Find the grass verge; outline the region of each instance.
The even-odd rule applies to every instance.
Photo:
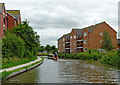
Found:
[[[31,61],[33,61],[37,59],[37,57],[34,57],[30,59],[28,58],[20,58],[16,57],[14,58],[8,58],[10,59],[4,58],[2,60],[2,69],[11,67],[23,64],[27,63]]]
[[[2,76],[2,81],[6,80],[6,77],[12,73],[15,72],[25,69],[29,70],[28,69],[29,67],[34,66],[34,65],[39,63],[43,61],[44,59],[44,57],[40,57],[43,58],[39,61],[30,65],[20,68],[16,69],[12,71],[5,71],[1,73],[0,72],[0,76]]]

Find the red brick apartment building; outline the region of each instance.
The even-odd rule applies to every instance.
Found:
[[[11,30],[13,26],[14,26],[18,25],[21,21],[20,10],[6,10],[5,5],[4,3],[0,3],[0,39],[5,36],[4,35],[6,29],[10,29]]]
[[[117,49],[118,50],[120,50],[120,39],[117,39],[117,46],[118,44]]]
[[[97,24],[87,27],[86,27],[82,29],[72,29],[71,33],[66,34],[64,35],[58,39],[58,49],[59,53],[75,53],[84,52],[88,50],[89,49],[101,49],[101,48],[103,41],[104,32],[106,31],[110,34],[112,42],[114,47],[117,47],[117,35],[116,37],[117,32],[105,22],[100,22],[102,23]]]

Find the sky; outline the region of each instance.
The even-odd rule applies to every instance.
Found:
[[[53,45],[57,46],[57,39],[61,37],[64,34],[70,33],[73,27],[74,28],[82,28],[99,23],[105,21],[114,29],[118,32],[118,1],[120,0],[103,0],[105,1],[97,0],[0,0],[0,3],[5,3],[6,10],[20,10],[21,14],[21,17],[22,21],[26,19],[31,22],[28,24],[33,27],[34,31],[36,31],[39,36],[40,34],[40,41],[41,45],[45,45],[50,44],[48,45]]]

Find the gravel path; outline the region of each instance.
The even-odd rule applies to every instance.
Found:
[[[16,66],[4,69],[0,70],[0,73],[6,71],[10,71],[23,67],[30,65],[37,62],[41,60],[41,58],[39,56],[38,59],[35,60],[28,63]]]

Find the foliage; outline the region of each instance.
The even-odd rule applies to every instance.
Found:
[[[2,45],[2,51],[3,57],[7,57],[7,58],[15,56],[19,57],[23,57],[24,53],[25,55],[25,49],[24,51],[25,47],[25,43],[24,40],[20,38],[20,37],[15,35],[14,33],[10,32],[6,32],[6,36],[7,37],[3,38]]]
[[[45,49],[47,52],[48,54],[50,52],[51,48],[51,46],[47,44],[45,48]]]
[[[39,61],[30,65],[20,68],[10,71],[5,71],[0,74],[0,77],[2,74],[2,81],[6,80],[6,77],[10,75],[12,73],[19,71],[23,69],[27,69],[28,71],[28,68],[34,66],[34,65],[39,63],[43,61],[44,59],[44,57],[40,57],[43,58]]]
[[[32,59],[26,58],[21,58],[17,57],[13,57],[8,59],[7,58],[3,58],[2,61],[3,62],[2,65],[2,69],[7,68],[14,66],[16,66],[22,64],[29,63],[27,62],[33,61],[38,58],[35,57],[31,58]],[[14,62],[13,63],[13,61],[14,61]]]
[[[45,48],[44,46],[40,46],[39,51],[42,52],[46,49]]]
[[[97,60],[104,64],[106,64],[119,67],[120,63],[120,51],[109,51],[106,53],[100,53],[99,51],[95,50],[90,50],[86,52],[84,52],[73,54],[58,54],[59,58],[70,59],[75,59],[90,60]]]
[[[25,54],[24,57],[30,57],[30,58],[34,56],[36,56],[36,55],[38,51],[38,49],[40,45],[39,43],[40,43],[39,39],[39,35],[37,35],[37,33],[33,31],[32,27],[28,25],[30,24],[29,23],[26,19],[26,21],[24,21],[16,27],[14,27],[12,31],[18,36],[19,36],[23,39],[25,43],[25,48],[26,46],[25,50]]]
[[[114,49],[111,39],[109,33],[105,31],[104,34],[103,39],[103,41],[104,39],[103,44],[101,48],[106,50],[109,51],[110,51]]]
[[[48,56],[50,54],[46,53],[37,53],[37,56]]]

